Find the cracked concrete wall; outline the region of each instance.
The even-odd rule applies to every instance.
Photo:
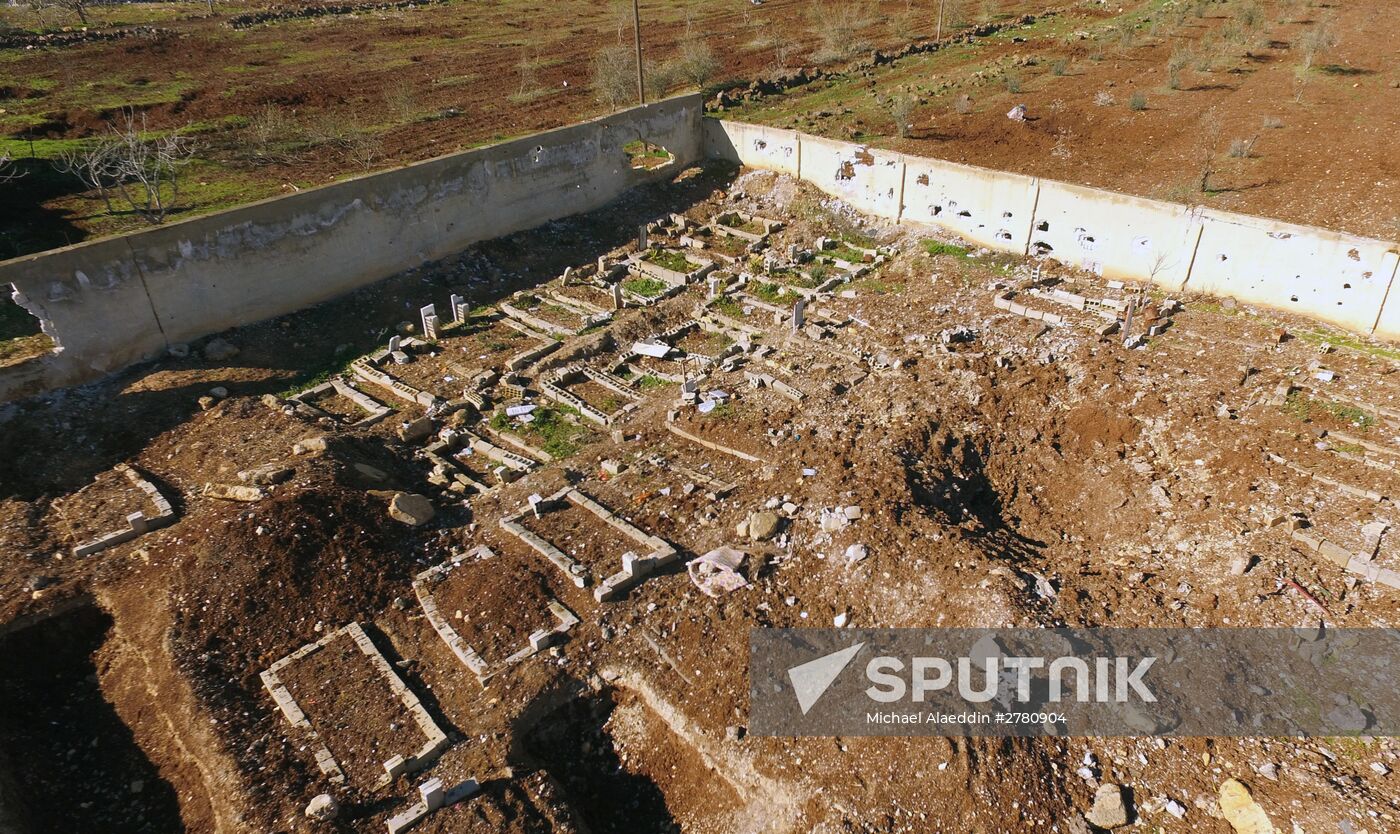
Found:
[[[102,239],[0,263],[0,285],[13,283],[16,300],[39,318],[59,347],[55,353],[0,373],[0,401],[94,378],[163,353],[166,347],[313,305],[480,242],[602,206],[632,187],[670,176],[702,157],[702,98],[697,94],[674,98],[552,131],[422,162],[127,235]],[[653,171],[632,169],[623,147],[641,137],[666,147],[676,161]]]
[[[706,119],[706,155],[756,167],[792,173],[863,212],[891,220],[938,226],[990,249],[1048,256],[1107,277],[1140,282],[1150,280],[1165,288],[1232,297],[1244,302],[1308,316],[1346,329],[1400,341],[1400,292],[1394,292],[1400,249],[1395,242],[1362,238],[1319,228],[1148,199],[1097,189],[874,149],[867,146],[743,123]]]

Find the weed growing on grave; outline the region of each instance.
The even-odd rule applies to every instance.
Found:
[[[570,414],[577,418],[581,415],[576,408],[560,404],[537,409],[532,413],[534,420],[527,424],[518,424],[502,410],[494,414],[490,422],[491,427],[499,431],[514,432],[524,435],[540,449],[555,459],[566,458],[574,454],[588,441],[590,434],[588,429],[567,419],[565,415]]]
[[[682,254],[665,250],[652,250],[644,259],[652,263],[676,272],[687,273],[699,268],[700,265],[690,261]]]
[[[820,254],[825,257],[829,257],[852,263],[862,263],[865,258],[865,253],[852,248],[848,245],[842,245],[835,249],[825,251]]]
[[[1375,418],[1360,408],[1333,401],[1325,401],[1314,399],[1299,391],[1293,391],[1287,397],[1284,408],[1286,413],[1303,422],[1311,422],[1314,416],[1320,413],[1324,413],[1334,418],[1348,423],[1362,431],[1366,431],[1375,424]],[[1334,448],[1340,448],[1339,444],[1333,443]]]
[[[622,285],[624,289],[634,294],[650,298],[659,296],[667,289],[667,285],[658,279],[652,278],[634,278],[623,281]]]
[[[786,289],[775,283],[760,282],[750,288],[755,296],[770,303],[775,303],[781,300],[786,293]]]
[[[742,306],[730,296],[720,296],[714,300],[712,305],[715,311],[723,315],[733,318],[744,318],[744,313]]]
[[[1290,331],[1294,335],[1312,344],[1328,343],[1335,347],[1342,347],[1373,356],[1400,361],[1400,350],[1367,343],[1347,335],[1339,333],[1330,333],[1318,330],[1308,331]]]
[[[642,391],[648,391],[668,386],[675,383],[654,375],[649,374],[641,377],[638,381],[638,388]]]

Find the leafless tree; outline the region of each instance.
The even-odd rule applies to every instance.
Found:
[[[616,109],[629,101],[636,92],[635,83],[636,64],[632,49],[622,45],[617,45],[604,48],[595,55],[593,69],[593,86],[598,101]]]
[[[0,154],[0,183],[4,183],[12,181],[26,175],[22,172],[15,171],[7,152]]]
[[[719,63],[710,44],[699,34],[692,31],[688,22],[686,34],[680,44],[680,52],[677,64],[678,74],[687,82],[697,87],[703,87],[713,76],[719,67]]]
[[[120,125],[109,124],[107,134],[80,150],[64,153],[59,162],[58,168],[74,175],[89,187],[98,191],[109,212],[114,211],[112,195],[116,194],[133,211],[155,225],[161,222],[178,202],[180,193],[179,172],[192,158],[195,146],[188,138],[172,133],[156,136],[149,132],[144,114],[139,116],[127,111]]]
[[[35,14],[42,16],[44,10],[54,8],[72,12],[77,16],[81,24],[85,25],[89,23],[87,12],[88,0],[29,0],[28,5]]]

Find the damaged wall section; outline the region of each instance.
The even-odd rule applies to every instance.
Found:
[[[1313,227],[1154,200],[987,169],[878,150],[862,145],[744,123],[705,119],[705,156],[792,174],[796,158],[796,175],[861,211],[882,218],[938,226],[989,249],[1044,256],[1112,278],[1155,283],[1171,290],[1192,290],[1313,317],[1357,332],[1400,341],[1400,294],[1390,291],[1400,265],[1400,247],[1395,242],[1368,239]]]
[[[161,354],[168,346],[307,307],[482,241],[603,206],[629,188],[670,175],[701,158],[702,97],[689,94],[530,137],[439,158],[128,235],[103,239],[0,263],[0,285],[14,283],[17,301],[42,321],[61,348],[9,376],[0,371],[0,400],[87,380]],[[674,160],[654,168],[633,169],[624,147],[642,137],[665,147]]]

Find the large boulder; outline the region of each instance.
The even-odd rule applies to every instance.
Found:
[[[777,514],[770,511],[758,511],[750,514],[747,521],[747,534],[753,541],[762,541],[771,538],[777,533],[780,522],[780,518]]]
[[[1237,834],[1275,834],[1275,829],[1265,811],[1253,798],[1247,787],[1236,779],[1231,778],[1222,783],[1219,790],[1219,798],[1222,814]]]
[[[427,497],[420,494],[399,492],[394,495],[389,504],[389,514],[393,519],[412,526],[419,526],[428,522],[435,516],[435,510],[432,503]]]
[[[308,818],[320,822],[328,822],[334,820],[338,814],[339,808],[337,801],[330,794],[322,793],[313,798],[305,809],[305,814]]]

